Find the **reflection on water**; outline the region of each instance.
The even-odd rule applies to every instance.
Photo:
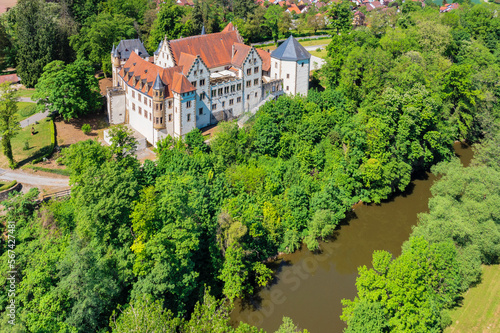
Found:
[[[285,255],[273,263],[276,272],[276,279],[272,285],[264,289],[252,299],[237,300],[231,318],[233,324],[242,321],[264,329],[270,333],[275,331],[281,323],[283,315],[290,317],[301,329],[306,328],[312,333],[323,332],[341,332],[346,325],[339,318],[342,310],[341,299],[345,298],[352,299],[356,294],[355,282],[357,274],[357,267],[364,265],[371,266],[371,257],[374,250],[387,250],[395,256],[400,254],[402,243],[407,240],[413,226],[417,221],[417,213],[428,211],[427,202],[431,194],[430,189],[436,177],[428,172],[415,178],[405,192],[379,205],[356,205],[350,215],[328,242],[321,243],[322,254],[312,254],[304,245],[301,250],[289,255]],[[466,167],[472,158],[472,150],[467,146],[457,142],[454,149]]]

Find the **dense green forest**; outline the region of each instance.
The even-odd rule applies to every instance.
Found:
[[[270,281],[274,274],[263,262],[280,252],[293,252],[303,244],[313,251],[321,251],[318,241],[330,235],[355,202],[377,203],[406,188],[414,171],[427,170],[442,161],[434,170],[445,175],[433,189],[430,213],[424,214],[398,259],[385,252],[374,253],[374,269],[360,268],[357,299],[346,302],[343,318],[353,332],[438,332],[449,323],[446,312],[466,289],[480,278],[480,264],[497,262],[500,249],[499,222],[499,127],[500,21],[493,5],[462,5],[460,9],[440,15],[436,7],[419,8],[414,2],[400,6],[400,14],[370,13],[368,27],[352,28],[344,24],[328,47],[327,65],[315,77],[327,90],[311,89],[307,97],[281,97],[264,105],[242,129],[233,122],[219,124],[219,130],[207,147],[199,130],[189,133],[184,140],[166,139],[158,144],[156,161],[142,163],[122,149],[132,147],[126,139],[107,148],[92,140],[76,143],[63,151],[63,160],[71,172],[72,198],[36,205],[37,190],[9,199],[2,221],[16,221],[17,318],[14,332],[141,332],[156,329],[167,332],[260,332],[244,323],[237,328],[228,326],[232,300],[255,292]],[[473,167],[463,168],[453,158],[453,140],[481,141]],[[84,9],[73,17],[83,27],[100,15],[125,15],[103,10],[92,16],[88,12],[102,7],[87,1],[72,1]],[[6,289],[0,290],[0,331],[10,330],[5,313],[8,299]],[[0,265],[3,272],[8,271],[8,245],[2,242]],[[286,317],[279,332],[294,332],[294,324]],[[91,38],[69,37],[70,44],[87,43]],[[6,284],[6,276],[0,275],[0,284]],[[121,4],[118,0],[103,4]]]

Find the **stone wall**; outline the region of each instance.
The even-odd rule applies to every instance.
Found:
[[[0,192],[0,202],[5,200],[8,199],[9,193],[13,192],[15,191],[20,192],[22,188],[22,184],[21,183],[17,183],[17,184],[9,189],[5,190]]]

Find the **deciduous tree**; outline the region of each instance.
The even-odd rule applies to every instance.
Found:
[[[37,105],[37,109],[42,112],[46,110],[57,112],[66,120],[78,117],[95,111],[101,106],[102,100],[99,91],[99,86],[92,67],[89,62],[79,59],[73,63],[66,65],[61,61],[53,61],[44,67],[44,72],[36,86],[37,90],[33,97],[34,99],[38,99]]]

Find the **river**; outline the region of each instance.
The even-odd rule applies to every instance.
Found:
[[[322,254],[313,254],[304,246],[293,254],[283,255],[271,265],[277,273],[273,284],[263,289],[253,299],[235,300],[235,308],[231,314],[231,321],[234,325],[241,321],[262,328],[270,333],[278,329],[284,316],[290,317],[299,328],[308,329],[311,333],[342,332],[346,324],[339,317],[342,311],[341,299],[353,299],[356,294],[355,282],[357,275],[357,267],[364,265],[371,266],[371,258],[374,250],[387,250],[395,256],[400,255],[402,243],[409,238],[412,226],[417,223],[417,214],[428,210],[427,202],[431,195],[430,188],[437,177],[429,173],[424,173],[414,178],[406,191],[381,204],[357,205],[328,242],[321,242]],[[455,151],[464,165],[468,165],[472,157],[472,148],[456,142]]]

